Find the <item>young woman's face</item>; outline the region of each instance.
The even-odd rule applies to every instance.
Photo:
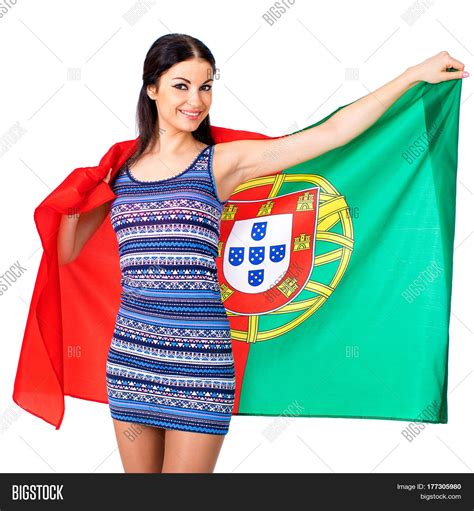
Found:
[[[159,126],[160,130],[195,131],[208,114],[212,101],[212,93],[213,73],[211,65],[204,59],[193,58],[174,65],[160,76],[158,90],[152,86],[147,87],[149,96],[156,101],[157,106]]]

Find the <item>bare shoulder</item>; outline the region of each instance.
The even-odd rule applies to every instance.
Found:
[[[236,169],[237,161],[238,161],[235,144],[232,140],[231,142],[216,143],[214,147],[213,158],[213,170],[216,177],[224,178],[229,176]]]
[[[226,142],[216,143],[214,148],[213,167],[215,176],[225,179],[228,178],[232,179],[235,183],[239,184],[245,181],[243,169],[244,171],[245,156],[251,152],[255,141],[253,140],[242,139]]]
[[[215,144],[213,166],[215,175],[225,179],[232,179],[233,185],[237,186],[252,177],[247,170],[248,167],[255,166],[257,162],[261,159],[260,153],[264,151],[270,139],[242,139]]]
[[[212,162],[212,170],[215,179],[218,195],[221,200],[227,200],[233,193],[236,188],[245,181],[243,173],[239,164],[239,157],[240,151],[235,141],[229,141],[231,142],[215,143],[214,148]]]

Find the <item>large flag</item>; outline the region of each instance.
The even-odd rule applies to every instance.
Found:
[[[223,209],[217,262],[222,299],[230,319],[237,380],[234,414],[245,415],[364,418],[447,423],[447,373],[461,80],[451,80],[434,85],[422,82],[405,92],[371,127],[348,143],[318,157],[272,175],[250,180],[237,188]],[[116,237],[108,216],[74,262],[57,267],[57,232],[61,215],[82,213],[116,197],[109,185],[101,181],[112,166],[112,178],[134,150],[138,139],[113,144],[97,166],[77,168],[35,209],[35,220],[44,251],[31,301],[12,398],[21,407],[59,428],[64,416],[64,395],[106,403],[105,365],[120,299],[120,270]],[[212,126],[215,143],[239,139],[269,138],[262,134]],[[277,150],[265,156],[276,159],[285,149],[286,137],[281,137]],[[321,123],[348,105],[343,106],[305,130]]]

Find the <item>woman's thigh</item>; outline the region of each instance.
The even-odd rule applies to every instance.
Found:
[[[123,421],[113,419],[113,423],[123,467],[126,473],[134,472],[143,473],[161,473],[163,463],[165,447],[165,430],[161,428]]]
[[[163,473],[169,472],[190,473],[188,472],[212,473],[215,467],[224,439],[225,435],[210,434],[180,431],[176,430],[166,430],[165,437],[165,452],[162,470]]]

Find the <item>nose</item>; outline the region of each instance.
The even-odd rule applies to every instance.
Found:
[[[199,100],[193,100],[189,99],[186,103],[189,107],[191,109],[199,110],[203,110],[204,108],[204,107],[203,103]]]
[[[187,105],[191,108],[200,110],[204,110],[205,106],[204,102],[203,102],[201,97],[199,91],[193,91],[189,96],[186,101]]]

